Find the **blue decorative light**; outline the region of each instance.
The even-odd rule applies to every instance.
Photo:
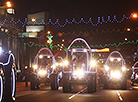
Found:
[[[64,27],[68,25],[69,24],[74,24],[72,23],[79,24],[83,23],[86,24],[91,24],[91,26],[97,26],[104,23],[113,23],[114,22],[121,23],[126,19],[130,19],[132,16],[132,14],[128,17],[125,15],[122,16],[121,20],[118,20],[116,15],[113,16],[113,19],[111,19],[111,16],[107,16],[107,20],[106,21],[104,17],[98,17],[97,19],[97,23],[93,23],[91,16],[88,20],[89,21],[85,21],[84,18],[82,18],[78,21],[77,22],[75,18],[74,18],[70,21],[67,19],[65,19],[65,21],[62,25],[59,21],[59,19],[58,19],[54,22],[53,23],[52,19],[48,19],[48,22],[45,22],[43,18],[41,21],[42,22],[37,22],[37,21],[32,24],[35,25],[35,24],[40,25],[58,25],[60,27]],[[28,25],[33,25],[31,24],[28,23],[28,19],[26,17],[24,22],[22,22],[19,18],[16,22],[13,18],[9,21],[6,19],[4,19],[3,23],[0,25],[4,25],[6,23],[23,24],[22,25],[26,23]]]

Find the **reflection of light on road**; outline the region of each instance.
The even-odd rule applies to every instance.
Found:
[[[57,88],[60,90],[63,88],[61,87]]]
[[[114,86],[116,90],[116,92],[121,102],[123,101],[123,99],[120,94],[115,85]]]
[[[69,99],[75,98],[74,97],[87,89],[87,87],[85,87],[85,88],[81,90],[75,94],[69,97]]]
[[[138,86],[133,86],[132,88],[138,89]]]

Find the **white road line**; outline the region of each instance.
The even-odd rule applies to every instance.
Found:
[[[70,100],[75,97],[75,96],[79,94],[87,89],[87,87],[85,87],[85,88],[81,90],[75,94],[69,97],[68,99]]]
[[[123,97],[122,99],[121,95],[117,89],[115,85],[114,86],[116,90],[116,92],[121,102],[123,102]]]

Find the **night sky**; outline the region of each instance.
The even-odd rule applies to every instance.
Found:
[[[34,13],[48,10],[50,14],[50,16],[49,17],[54,20],[56,20],[58,17],[60,21],[63,24],[66,18],[70,20],[75,17],[78,21],[82,17],[87,20],[92,16],[93,22],[97,22],[97,18],[98,16],[102,17],[102,16],[106,17],[110,15],[112,17],[115,15],[117,15],[118,19],[121,19],[122,15],[124,14],[128,16],[132,13],[134,12],[138,12],[138,0],[10,0],[12,1],[14,5],[13,5],[16,11],[16,13],[15,17],[18,18],[24,18],[26,17],[28,13]],[[121,23],[122,24],[112,23],[99,25],[95,27],[94,27],[90,25],[81,24],[79,25],[76,24],[68,25],[64,28],[57,27],[53,26],[50,27],[50,29],[55,35],[59,32],[74,32],[79,33],[79,31],[84,31],[82,32],[88,31],[88,32],[92,31],[96,31],[97,28],[100,31],[109,29],[110,30],[116,29],[124,30],[124,28],[130,27],[134,28],[138,26],[138,20],[134,20],[130,19],[131,20],[126,20]],[[94,45],[97,44],[113,43],[115,42],[117,43],[121,41],[122,42],[123,42],[125,37],[129,37],[129,40],[135,40],[137,39],[137,35],[136,34],[131,32],[131,34],[127,32],[124,34],[117,33],[113,33],[97,34],[98,35],[90,34],[89,36],[85,37],[82,35],[81,36],[87,39],[90,43]],[[71,40],[77,36],[69,36],[68,39],[72,39]],[[0,2],[4,2],[4,0],[3,1]]]
[[[49,10],[52,15],[58,18],[69,17],[91,17],[103,16],[112,15],[117,14],[115,15],[129,14],[133,12],[137,12],[138,10],[138,0],[11,0],[13,1],[16,12],[17,15],[22,16],[26,16],[27,13],[31,13],[40,11]]]

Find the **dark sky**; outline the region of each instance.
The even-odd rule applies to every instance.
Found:
[[[27,13],[31,13],[40,11],[49,10],[52,16],[59,18],[66,17],[86,17],[95,16],[93,17],[102,16],[117,14],[115,15],[127,14],[131,14],[129,13],[138,11],[138,0],[11,0],[14,4],[15,9],[16,11],[16,15],[21,16],[21,17],[26,16]]]
[[[117,15],[118,19],[120,19],[124,13],[125,14],[128,16],[132,13],[134,12],[138,12],[138,0],[10,0],[12,1],[14,5],[13,5],[16,11],[16,15],[14,15],[18,18],[24,18],[26,17],[28,13],[34,13],[42,11],[48,10],[50,14],[50,18],[56,20],[58,17],[61,22],[65,20],[67,18],[71,20],[73,18],[80,20],[81,16],[82,17],[88,20],[91,16],[95,22],[97,21],[97,17],[99,16],[102,17],[102,16],[106,17],[110,15],[110,16]],[[71,32],[75,31],[77,34],[80,30],[83,31],[96,31],[96,29],[103,30],[111,29],[109,30],[116,29],[122,29],[122,30],[127,27],[136,27],[138,23],[137,21],[134,25],[132,23],[136,22],[132,20],[128,21],[130,22],[124,22],[121,24],[115,24],[117,23],[99,25],[96,27],[89,26],[83,25],[81,26],[71,25],[64,28],[56,28],[54,27],[49,30],[52,30],[55,34],[58,32]],[[128,35],[131,39],[131,40],[136,39],[138,38],[136,37],[130,36],[131,35],[127,33],[125,34],[120,36],[120,33],[107,33],[109,34],[99,35],[91,35],[88,40],[90,41],[94,41],[90,44],[101,44],[117,42],[122,41],[124,37]],[[74,38],[72,37],[73,38],[68,38],[70,39]],[[2,0],[3,2],[5,1],[3,0]]]

